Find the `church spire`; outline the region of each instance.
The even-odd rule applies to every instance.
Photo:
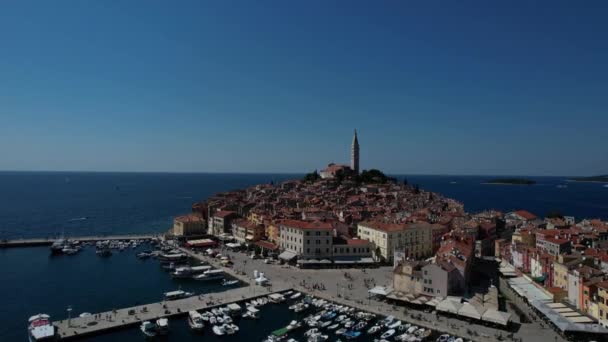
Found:
[[[351,168],[357,175],[359,172],[359,145],[358,141],[357,132],[355,128],[352,144],[351,147]]]

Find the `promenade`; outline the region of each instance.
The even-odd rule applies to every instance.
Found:
[[[155,320],[162,317],[173,317],[185,315],[192,310],[205,310],[235,302],[245,301],[272,293],[286,291],[286,288],[274,289],[278,291],[271,292],[266,289],[247,286],[219,293],[200,295],[172,301],[164,301],[94,314],[86,317],[80,317],[52,322],[58,329],[59,335],[62,340],[83,337],[141,324],[141,322],[148,320]],[[242,309],[246,308],[241,304]]]
[[[73,241],[76,240],[83,242],[94,242],[108,240],[133,240],[150,239],[158,237],[161,237],[161,234],[132,234],[128,235],[97,236],[70,237],[69,239]],[[0,240],[0,248],[21,247],[43,246],[47,245],[50,246],[58,238],[36,238],[32,239]]]

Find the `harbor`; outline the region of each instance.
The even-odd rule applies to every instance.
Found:
[[[115,241],[138,240],[148,240],[158,238],[162,235],[158,234],[130,234],[128,235],[95,236],[70,237],[70,240],[75,241],[93,243],[100,241]],[[58,239],[52,238],[34,238],[30,239],[22,239],[4,240],[0,240],[0,248],[28,247],[47,246],[51,246]]]

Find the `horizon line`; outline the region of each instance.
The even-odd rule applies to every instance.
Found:
[[[117,171],[113,170],[109,171],[105,170],[0,170],[0,173],[98,173],[149,174],[217,174],[270,175],[304,175],[309,172],[301,172],[275,171],[271,172],[265,171],[215,171]],[[498,177],[593,177],[602,175],[581,176],[583,175],[543,175],[521,174],[491,174],[445,173],[394,173],[386,172],[386,176],[440,176],[471,177],[483,177],[487,176]],[[368,170],[372,169],[364,169],[363,171]]]

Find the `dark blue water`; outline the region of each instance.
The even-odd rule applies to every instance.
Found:
[[[172,217],[189,211],[193,202],[204,199],[215,193],[262,183],[275,182],[298,177],[300,175],[252,174],[177,174],[143,173],[61,173],[0,172],[0,239],[9,238],[58,236],[64,231],[67,236],[160,232],[167,230],[172,224]],[[409,182],[456,199],[464,203],[466,210],[473,212],[489,209],[507,210],[526,209],[541,216],[554,209],[578,218],[591,217],[608,218],[608,189],[601,184],[566,182],[564,177],[531,177],[539,183],[531,186],[491,185],[480,184],[492,176],[430,176],[408,175]],[[565,184],[567,188],[557,188],[557,184]]]
[[[441,193],[464,203],[465,209],[470,212],[476,212],[488,209],[496,209],[505,212],[520,209],[525,209],[541,217],[552,211],[557,210],[566,215],[574,216],[578,219],[587,218],[597,218],[608,219],[608,188],[598,183],[569,182],[566,177],[525,177],[536,181],[536,185],[507,185],[481,184],[485,181],[497,178],[492,176],[431,176],[412,175],[406,176],[410,184],[419,184],[421,188]],[[567,187],[558,188],[558,185]],[[404,179],[401,175],[398,179]]]
[[[72,305],[74,316],[87,311],[92,313],[141,304],[161,301],[164,292],[180,289],[197,293],[205,293],[221,291],[227,289],[216,283],[195,281],[191,279],[173,279],[168,272],[162,269],[155,259],[141,260],[135,257],[136,251],[150,248],[144,244],[136,249],[128,249],[122,252],[115,252],[111,257],[103,258],[96,255],[93,247],[88,247],[76,255],[51,256],[48,247],[0,249],[0,267],[2,274],[0,285],[2,300],[0,307],[0,341],[24,341],[27,337],[26,330],[27,320],[31,315],[42,312],[50,314],[54,319],[62,319],[67,317],[67,306]]]
[[[133,233],[163,232],[172,226],[172,217],[179,214],[189,212],[193,202],[202,200],[215,193],[262,183],[277,182],[299,176],[289,175],[261,174],[174,174],[152,173],[118,173],[0,172],[0,238],[13,238],[59,236],[64,230],[66,236],[98,235]]]

